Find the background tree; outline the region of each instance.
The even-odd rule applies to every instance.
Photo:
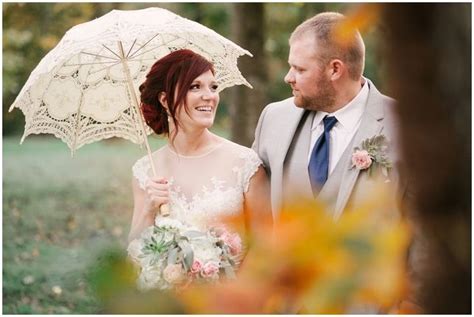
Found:
[[[409,181],[410,195],[409,216],[415,227],[415,238],[412,253],[412,264],[415,299],[427,313],[471,313],[471,101],[471,4],[386,4],[383,17],[389,36],[385,38],[386,52],[389,63],[388,82],[395,97],[399,102],[397,109],[400,117],[400,129],[405,165],[402,172]]]
[[[229,111],[231,118],[231,131],[232,139],[238,143],[248,146],[252,144],[254,137],[254,133],[256,124],[261,111],[267,102],[267,97],[265,93],[266,84],[268,80],[266,63],[267,59],[264,47],[266,31],[265,26],[265,8],[263,3],[234,3],[232,9],[232,31],[234,40],[253,54],[253,57],[245,56],[241,57],[239,61],[239,66],[240,70],[246,77],[253,87],[251,92],[245,91],[249,88],[241,85],[232,89],[232,103],[230,104]]]

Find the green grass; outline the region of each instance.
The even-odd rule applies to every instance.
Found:
[[[104,250],[125,249],[133,205],[131,190],[131,167],[136,160],[146,154],[140,147],[125,140],[104,141],[84,146],[72,158],[66,144],[50,136],[36,136],[27,138],[23,145],[19,146],[19,137],[3,138],[3,314],[87,314],[100,312],[100,304],[88,282],[87,273]],[[164,143],[154,138],[151,142],[152,149],[157,149]],[[53,293],[52,286],[59,286],[62,291],[59,295]],[[35,280],[31,283],[25,283],[25,278],[31,276]]]
[[[128,141],[120,139],[107,140],[87,145],[78,150],[72,159],[69,148],[61,141],[51,136],[29,136],[21,146],[19,136],[3,138],[3,314],[87,314],[100,313],[102,307],[92,286],[96,281],[89,279],[98,270],[99,256],[125,251],[132,213],[133,201],[131,187],[132,173],[131,168],[136,160],[146,155],[145,149]],[[153,151],[164,145],[164,139],[149,137],[150,145]],[[215,128],[214,132],[224,137],[228,136],[223,128]],[[62,290],[60,295],[53,293],[53,286],[59,286]],[[32,277],[33,283],[27,282]]]

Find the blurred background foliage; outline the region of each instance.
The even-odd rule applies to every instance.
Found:
[[[247,49],[247,47],[237,40],[233,31],[231,18],[234,12],[236,4],[230,3],[50,3],[3,3],[3,135],[21,134],[24,124],[24,117],[18,109],[8,114],[8,110],[33,69],[46,54],[50,50],[56,45],[68,29],[77,24],[94,19],[113,9],[127,10],[158,6],[172,11],[177,14],[205,25]],[[261,32],[264,39],[263,47],[265,56],[265,71],[267,80],[262,83],[263,98],[257,102],[266,103],[289,97],[291,93],[283,78],[287,71],[288,39],[291,32],[300,22],[322,11],[338,11],[343,12],[351,10],[356,5],[339,3],[265,3],[250,5],[263,7],[264,18],[256,33]],[[367,57],[365,75],[373,80],[380,88],[384,89],[381,72],[384,68],[377,45],[378,33],[383,31],[376,23],[364,33],[367,49]],[[232,88],[222,93],[217,123],[224,129],[230,129],[229,110],[230,104],[238,101],[232,100],[230,94]],[[253,115],[240,129],[252,131],[256,125],[257,115]],[[235,107],[252,107],[260,110],[265,104],[239,105]],[[238,92],[250,95],[255,92],[246,88]],[[249,143],[249,137],[242,139],[240,143]],[[238,27],[247,21],[236,21]],[[234,133],[233,139],[239,141],[239,136]],[[237,117],[245,111],[235,111]],[[252,19],[251,10],[247,14],[248,18]],[[243,70],[244,77],[249,75]]]

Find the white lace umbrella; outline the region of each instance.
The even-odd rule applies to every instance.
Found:
[[[92,21],[75,26],[68,31],[55,48],[50,51],[33,71],[10,109],[20,108],[25,116],[25,130],[21,142],[30,134],[50,133],[63,140],[71,150],[71,154],[83,145],[111,137],[121,137],[138,144],[145,144],[151,161],[151,153],[146,137],[152,131],[144,125],[136,92],[153,63],[158,59],[175,50],[186,48],[204,56],[214,64],[217,81],[221,90],[232,85],[243,84],[251,87],[237,68],[237,57],[246,54],[252,56],[249,52],[204,26],[159,8],[127,11],[114,10],[103,16]]]

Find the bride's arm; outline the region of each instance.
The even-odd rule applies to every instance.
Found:
[[[133,196],[134,203],[133,214],[130,232],[128,238],[129,242],[136,238],[142,231],[145,228],[152,225],[154,221],[155,214],[144,209],[145,206],[146,194],[144,190],[140,188],[138,183],[135,177],[132,182]]]
[[[244,205],[247,222],[250,227],[250,231],[255,233],[264,226],[268,226],[272,224],[272,216],[270,194],[270,187],[269,180],[263,165],[260,165],[256,173],[251,177],[248,190],[244,195]]]
[[[155,217],[160,205],[168,202],[168,186],[165,179],[153,179],[147,182],[146,189],[145,191],[140,187],[136,178],[134,176],[132,183],[134,205],[133,214],[130,232],[128,238],[129,242],[138,237],[145,228],[154,224]]]

